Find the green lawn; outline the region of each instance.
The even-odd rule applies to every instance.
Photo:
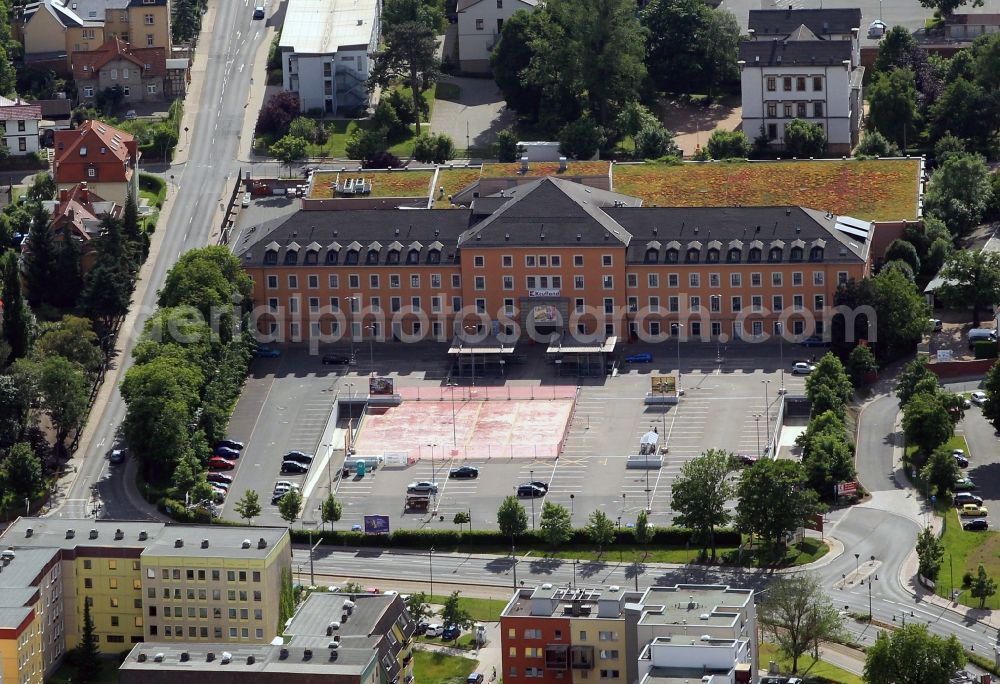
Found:
[[[966,452],[967,457],[970,453],[969,448],[963,435],[953,435],[943,446],[950,450],[957,449],[961,449]],[[907,445],[905,453],[908,458],[917,452],[917,447],[913,445]]]
[[[826,662],[821,659],[817,661],[810,655],[803,654],[799,659],[797,676],[808,676],[818,682],[828,682],[834,684],[864,684],[864,680],[859,676]],[[776,645],[764,642],[759,649],[759,660],[761,669],[766,669],[770,660],[775,660],[783,674],[791,674],[791,660],[779,651]]]
[[[940,571],[936,587],[936,594],[946,598],[950,598],[952,588],[963,590],[958,600],[965,605],[978,607],[980,602],[969,595],[968,588],[962,589],[962,577],[965,572],[978,573],[978,565],[982,564],[989,575],[995,579],[1000,578],[1000,533],[995,531],[975,532],[968,532],[962,529],[961,520],[956,509],[952,508],[944,514],[944,527],[942,538],[944,545],[944,562]],[[986,600],[986,607],[992,609],[1000,608],[1000,595],[995,595]]]
[[[500,613],[507,604],[507,600],[495,599],[463,597],[459,596],[459,607],[469,613],[473,620],[480,622],[494,622],[499,621]],[[444,605],[448,597],[444,596],[434,595],[427,598],[428,603]]]
[[[467,676],[474,671],[478,661],[474,659],[457,656],[451,656],[433,652],[414,649],[413,657],[413,671],[414,681],[422,683],[446,684],[452,682],[464,682]]]
[[[645,549],[641,546],[622,546],[621,555],[617,549],[599,554],[592,549],[566,549],[555,551],[538,551],[537,556],[548,558],[591,560],[602,560],[606,562],[620,562],[673,563],[684,564],[698,561],[700,549],[696,547],[686,548],[653,548]],[[783,559],[774,564],[771,559],[761,559],[753,552],[744,554],[742,564],[754,566],[766,565],[797,566],[812,562],[826,554],[830,548],[820,540],[808,538],[801,543],[788,549]],[[717,552],[718,561],[736,564],[737,549],[733,547],[718,547]]]
[[[428,637],[423,635],[415,637],[417,643],[426,643],[443,645],[464,650],[475,650],[474,634],[470,631],[465,631],[459,638],[457,642],[451,641],[444,642],[440,637]]]

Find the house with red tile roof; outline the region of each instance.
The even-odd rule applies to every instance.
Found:
[[[167,75],[165,50],[159,47],[135,48],[115,35],[109,39],[100,47],[95,50],[73,54],[72,74],[78,86],[81,102],[92,106],[99,92],[116,87],[122,89],[124,103],[147,102],[158,102],[164,100],[164,81]]]
[[[54,241],[61,242],[66,238],[66,228],[69,228],[69,237],[79,245],[81,256],[81,269],[84,274],[91,268],[96,260],[96,241],[102,233],[102,223],[106,214],[119,219],[124,211],[123,205],[105,200],[90,189],[87,183],[83,182],[59,191],[57,199],[43,201],[43,207],[52,219],[49,225]],[[30,252],[29,241],[25,240],[22,244],[22,256]]]
[[[87,120],[77,129],[55,131],[54,144],[53,176],[59,190],[68,189],[79,183],[87,183],[88,188],[104,199],[123,205],[127,202],[130,187],[134,197],[138,199],[138,179],[140,154],[136,140],[132,135],[100,121]]]
[[[28,103],[19,98],[12,100],[0,96],[0,133],[7,148],[12,156],[19,156],[37,152],[39,148],[39,123],[42,118],[41,105]]]

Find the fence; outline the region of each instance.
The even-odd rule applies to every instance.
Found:
[[[576,399],[578,389],[576,385],[525,386],[507,385],[505,386],[485,386],[475,387],[471,386],[403,387],[396,386],[395,390],[404,400],[427,401],[449,401],[453,398],[457,401],[478,400],[482,401],[521,400],[543,400]]]

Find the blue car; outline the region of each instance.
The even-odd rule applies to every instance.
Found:
[[[240,451],[224,446],[217,446],[212,455],[227,459],[238,459],[240,455]]]
[[[273,348],[264,346],[260,346],[257,350],[257,356],[263,358],[278,358],[281,354],[280,350]]]
[[[453,625],[446,626],[441,635],[442,640],[446,641],[450,641],[457,640],[461,634],[461,630],[459,626]]]
[[[648,363],[652,362],[652,354],[648,352],[642,352],[636,354],[630,355],[625,358],[626,363]]]
[[[801,345],[805,347],[830,347],[830,342],[823,339],[821,336],[813,335],[801,341]]]

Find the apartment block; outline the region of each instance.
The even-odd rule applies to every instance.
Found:
[[[0,571],[0,648],[5,680],[31,684],[54,669],[65,651],[79,645],[83,624],[84,602],[89,604],[100,651],[114,655],[149,638],[266,643],[278,632],[277,608],[283,569],[290,573],[291,554],[289,537],[285,528],[198,527],[144,522],[104,522],[87,519],[20,518],[0,535],[3,567]]]
[[[284,631],[282,644],[183,643],[156,641],[137,645],[119,668],[119,684],[172,684],[182,677],[187,684],[388,684],[412,681],[411,643],[415,626],[401,597],[369,594],[351,595],[314,592],[304,600]]]
[[[757,653],[755,640],[756,620],[753,591],[712,585],[678,585],[671,587],[653,587],[641,593],[614,586],[597,589],[543,586],[519,589],[501,614],[501,634],[504,681],[579,682],[611,682],[651,684],[672,684],[686,680],[725,684],[745,684],[758,681],[756,673]]]

